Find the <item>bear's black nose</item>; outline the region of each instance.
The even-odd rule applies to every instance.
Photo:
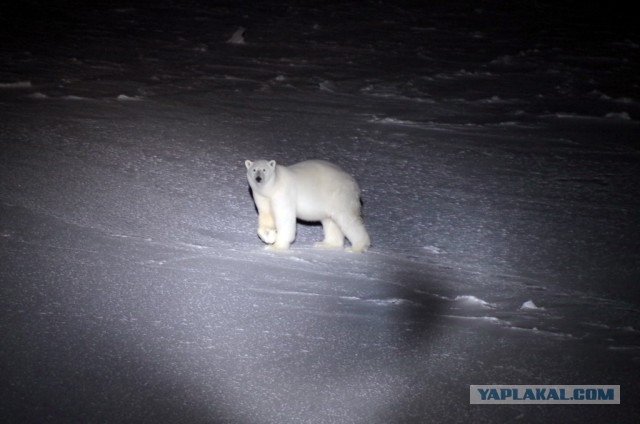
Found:
[[[256,180],[259,184],[262,180],[262,177],[261,176],[257,176],[256,179]]]

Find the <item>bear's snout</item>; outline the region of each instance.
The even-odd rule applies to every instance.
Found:
[[[260,176],[258,176],[255,178],[256,182],[260,183],[262,181],[262,177]]]

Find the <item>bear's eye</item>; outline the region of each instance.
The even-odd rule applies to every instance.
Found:
[[[265,173],[266,173],[266,169],[261,170]]]
[[[258,171],[256,169],[252,169],[252,172],[255,173]]]

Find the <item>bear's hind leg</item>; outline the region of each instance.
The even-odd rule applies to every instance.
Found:
[[[341,230],[339,226],[330,218],[325,218],[327,219],[321,220],[324,232],[324,240],[321,242],[315,243],[314,247],[322,248],[335,249],[339,249],[343,248],[344,242],[344,235]]]
[[[370,246],[370,238],[364,226],[361,216],[355,213],[346,213],[335,216],[334,219],[344,234],[351,244],[351,248],[350,251],[358,253],[365,252]]]

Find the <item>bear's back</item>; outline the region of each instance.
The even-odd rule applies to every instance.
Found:
[[[335,164],[321,160],[308,160],[286,167],[288,174],[295,186],[297,215],[302,219],[311,221],[318,220],[339,210],[359,210],[359,188],[354,178],[348,174]]]
[[[355,183],[355,179],[335,164],[322,160],[307,160],[287,167],[294,178],[297,186],[309,186],[315,190],[320,190],[327,189],[332,190],[336,188],[336,184]]]

